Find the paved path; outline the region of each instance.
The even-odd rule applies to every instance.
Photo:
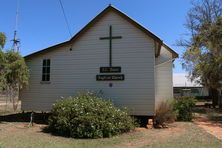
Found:
[[[211,121],[205,117],[201,116],[202,117],[198,117],[194,119],[194,123],[195,123],[200,127],[202,128],[209,133],[221,140],[222,140],[222,124],[221,122]]]

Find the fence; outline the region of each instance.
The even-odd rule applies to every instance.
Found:
[[[0,96],[0,114],[5,114],[9,113],[16,112],[20,111],[21,107],[21,101],[18,100],[18,97],[16,97],[14,101],[9,99],[8,95],[5,93],[1,93]]]

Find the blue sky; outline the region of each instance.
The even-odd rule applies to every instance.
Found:
[[[187,32],[184,26],[186,19],[186,14],[190,7],[190,0],[62,0],[72,33],[74,35],[99,13],[110,3],[117,8],[158,36],[168,45],[181,55],[184,50],[183,48],[175,46],[176,40],[180,39]],[[59,0],[19,0],[18,36],[21,41],[21,54],[26,55],[58,43],[68,40],[70,37],[62,12],[61,8],[59,4]],[[8,38],[5,49],[8,49],[12,47],[12,42],[9,41],[13,38],[13,32],[15,28],[15,20],[17,0],[1,0],[0,17],[0,32],[5,32]],[[180,59],[176,59],[175,64],[174,73],[180,73],[185,72],[181,67]]]

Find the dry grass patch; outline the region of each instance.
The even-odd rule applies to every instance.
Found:
[[[214,147],[218,148],[222,147],[222,141],[220,141],[192,123],[177,122],[173,124],[170,124],[169,128],[161,129],[139,129],[135,131],[110,138],[94,139],[82,139],[66,138],[45,133],[41,130],[48,125],[40,124],[34,124],[34,127],[28,127],[28,122],[2,122],[0,125],[0,145],[3,147],[20,147],[24,148],[29,147],[47,147],[51,147],[55,148],[60,147],[66,148],[77,147],[94,147],[142,147],[163,147],[165,148],[180,147]]]

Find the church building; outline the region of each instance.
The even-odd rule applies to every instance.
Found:
[[[74,96],[78,93],[85,90],[96,91],[101,91],[106,98],[110,98],[116,106],[128,107],[131,115],[147,116],[151,116],[155,115],[155,109],[162,100],[173,99],[173,87],[172,74],[173,62],[179,55],[163,42],[160,38],[120,11],[112,6],[108,6],[81,30],[69,40],[64,42],[25,56],[25,60],[30,71],[30,76],[29,85],[20,91],[21,106],[22,110],[45,111],[50,111],[56,100],[62,97]]]

